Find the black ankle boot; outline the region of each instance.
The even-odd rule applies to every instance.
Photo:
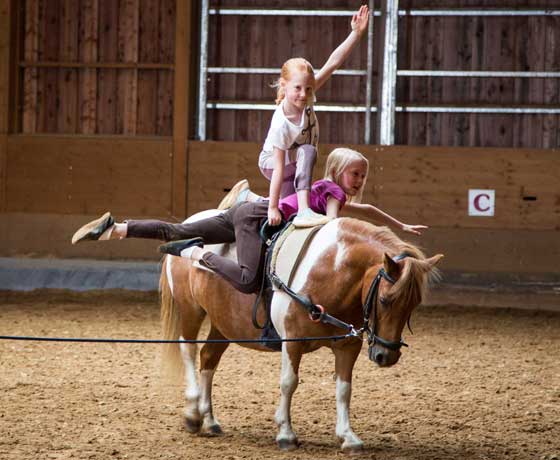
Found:
[[[195,246],[199,247],[203,247],[204,243],[202,238],[196,236],[196,238],[181,240],[173,241],[163,244],[159,246],[159,252],[176,256],[180,256],[182,250]]]

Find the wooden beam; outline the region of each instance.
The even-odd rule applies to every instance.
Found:
[[[79,125],[78,88],[78,71],[75,69],[60,69],[58,73],[59,103],[57,107],[57,133],[72,134],[77,134]],[[73,0],[61,0],[60,9],[59,50],[59,59],[66,61],[73,61],[78,59],[79,52],[78,37],[78,29],[80,13],[79,9],[80,5]]]
[[[139,0],[120,0],[119,7],[119,58],[126,62],[138,62],[139,18]],[[138,71],[135,69],[131,70],[123,70],[119,75],[119,91],[122,95],[122,99],[120,102],[122,117],[122,133],[131,135],[135,135],[137,130],[138,88]]]
[[[0,134],[4,134],[8,132],[9,128],[9,103],[10,65],[10,53],[11,31],[10,23],[12,13],[11,8],[11,0],[0,0],[0,88]]]
[[[12,22],[15,7],[11,0],[0,0],[0,213],[5,211],[6,170],[7,164],[7,136],[10,126],[10,86],[11,64],[10,60],[12,32]]]
[[[97,70],[94,68],[87,68],[82,71],[80,82],[80,132],[83,134],[96,134],[97,107]],[[97,59],[98,39],[99,17],[98,4],[97,0],[85,0],[81,8],[80,37],[82,59],[87,63],[96,63]]]
[[[187,215],[187,186],[188,142],[189,128],[191,124],[191,114],[193,110],[189,98],[191,82],[191,73],[190,64],[191,48],[193,4],[182,0],[177,0],[176,9],[175,54],[174,96],[173,119],[173,145],[171,214],[179,219]]]
[[[27,68],[24,73],[23,130],[24,133],[35,133],[37,129],[37,113],[38,71],[36,68]],[[25,42],[24,55],[26,61],[33,61],[37,60],[39,51],[39,12],[40,6],[38,0],[28,0],[25,7],[25,35],[24,44]]]

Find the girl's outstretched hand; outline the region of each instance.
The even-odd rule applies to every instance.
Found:
[[[402,228],[403,231],[417,235],[422,235],[421,230],[427,229],[428,227],[424,225],[412,225],[404,224]]]
[[[362,5],[356,14],[353,15],[351,22],[351,27],[352,31],[355,31],[361,36],[367,28],[369,17],[369,9],[367,5]]]

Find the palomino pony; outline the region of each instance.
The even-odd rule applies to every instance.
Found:
[[[419,305],[426,290],[429,276],[442,255],[426,258],[418,248],[402,241],[388,229],[353,219],[342,218],[328,222],[315,236],[293,278],[292,289],[306,296],[314,303],[322,305],[331,316],[355,326],[366,325],[370,343],[369,357],[380,366],[392,366],[400,358],[401,333],[414,308]],[[193,266],[188,259],[168,256],[163,262],[160,282],[164,339],[196,339],[203,320],[208,315],[210,322],[209,339],[258,339],[261,332],[253,327],[251,317],[255,296],[240,293],[217,275]],[[298,384],[298,370],[302,355],[328,346],[335,356],[337,422],[336,434],[342,441],[342,450],[351,452],[362,450],[363,443],[350,427],[349,409],[353,368],[362,346],[362,339],[354,337],[340,340],[287,341],[282,344],[281,395],[275,418],[279,429],[276,439],[280,448],[288,450],[297,447],[298,441],[291,424],[290,408],[293,395]],[[183,363],[186,382],[186,429],[192,433],[221,434],[222,430],[213,414],[211,394],[213,376],[228,343],[205,343],[200,352],[200,381],[197,382],[196,362],[197,344],[169,345],[164,357],[169,364]],[[282,338],[320,337],[339,335],[345,331],[331,325],[311,321],[301,305],[283,292],[277,291],[272,298],[271,311],[273,324]],[[259,343],[244,343],[241,345],[260,351],[271,351]],[[369,302],[370,317],[364,321],[364,308]]]

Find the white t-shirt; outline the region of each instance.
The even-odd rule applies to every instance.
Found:
[[[304,144],[310,144],[317,147],[318,143],[319,131],[318,121],[312,106],[305,106],[302,116],[300,124],[296,125],[287,119],[283,109],[284,101],[282,101],[276,109],[273,115],[270,127],[261,152],[259,158],[258,164],[261,169],[273,169],[273,152],[274,146],[287,152],[285,156],[285,164],[296,163],[296,156],[297,148]]]

